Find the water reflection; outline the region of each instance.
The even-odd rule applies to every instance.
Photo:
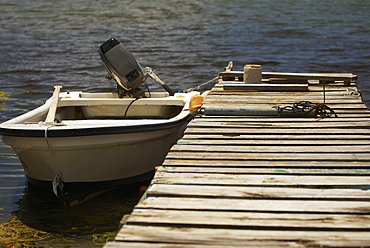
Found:
[[[27,228],[27,231],[21,231],[25,234],[33,231],[35,234],[35,239],[24,239],[22,245],[22,237],[17,237],[12,244],[16,246],[21,246],[25,244],[40,245],[50,245],[51,242],[61,247],[71,245],[81,247],[101,246],[109,239],[113,239],[119,227],[120,221],[124,215],[130,213],[139,200],[143,192],[142,189],[149,185],[150,181],[145,182],[122,186],[104,194],[75,206],[71,207],[66,207],[61,204],[52,192],[41,190],[31,186],[25,188],[24,194],[18,202],[19,209],[12,213],[21,223],[17,223],[16,229],[23,229]],[[14,226],[9,228],[8,232],[15,231]],[[6,227],[3,226],[2,232],[7,232]],[[14,224],[15,220],[8,221]],[[40,236],[41,232],[45,237]]]

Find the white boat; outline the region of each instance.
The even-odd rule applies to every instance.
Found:
[[[170,149],[183,134],[189,122],[201,105],[203,98],[198,92],[181,93],[165,92],[141,92],[140,96],[120,95],[122,93],[85,93],[80,91],[70,92],[60,92],[62,86],[55,86],[53,96],[43,105],[29,112],[1,124],[0,131],[4,143],[12,147],[18,156],[22,164],[29,183],[42,187],[51,189],[67,206],[82,201],[92,193],[99,192],[124,183],[130,183],[150,179],[156,166],[161,165]],[[126,93],[127,88],[119,87]],[[120,87],[120,82],[116,80]]]

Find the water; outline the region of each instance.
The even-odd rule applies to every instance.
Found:
[[[245,63],[257,63],[262,65],[264,71],[294,72],[325,72],[352,73],[358,75],[359,88],[363,91],[364,101],[370,106],[369,38],[370,30],[370,0],[299,0],[295,1],[251,0],[186,0],[96,1],[81,0],[49,1],[42,0],[24,1],[0,0],[0,123],[38,106],[51,96],[54,85],[63,85],[63,90],[82,90],[94,92],[114,90],[115,86],[114,82],[103,79],[106,74],[97,52],[99,45],[110,37],[115,37],[125,44],[143,66],[153,67],[162,80],[178,91],[196,86],[214,77],[232,60],[236,70],[242,70]],[[16,203],[23,196],[24,178],[19,161],[10,148],[0,142],[0,222],[8,221],[25,208]],[[112,206],[120,199],[116,193],[110,194]],[[160,86],[153,84],[151,90],[159,90]],[[62,233],[63,226],[58,226],[59,230],[53,233]],[[115,224],[113,220],[110,230],[114,230]]]

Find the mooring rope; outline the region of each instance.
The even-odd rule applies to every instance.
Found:
[[[218,76],[208,81],[193,88],[190,88],[185,91],[187,93],[191,92],[198,89],[203,86],[208,84],[218,79],[220,77]]]

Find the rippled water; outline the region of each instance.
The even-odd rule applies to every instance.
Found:
[[[295,1],[253,0],[189,0],[185,1],[175,0],[108,1],[97,0],[93,1],[83,0],[47,1],[43,0],[23,1],[0,0],[0,123],[40,105],[51,95],[54,85],[63,85],[63,90],[109,91],[115,89],[115,84],[105,79],[106,74],[97,52],[99,45],[110,37],[115,37],[125,44],[142,65],[153,67],[162,80],[178,91],[196,86],[214,77],[232,60],[237,70],[241,70],[246,63],[261,63],[264,71],[297,72],[348,72],[358,75],[359,86],[369,107],[370,102],[369,42],[370,26],[370,0],[299,0]],[[20,164],[11,149],[0,143],[0,221],[3,222],[13,217],[10,213],[19,209],[17,202],[23,194],[24,178]],[[153,84],[152,90],[159,90],[159,86]]]

